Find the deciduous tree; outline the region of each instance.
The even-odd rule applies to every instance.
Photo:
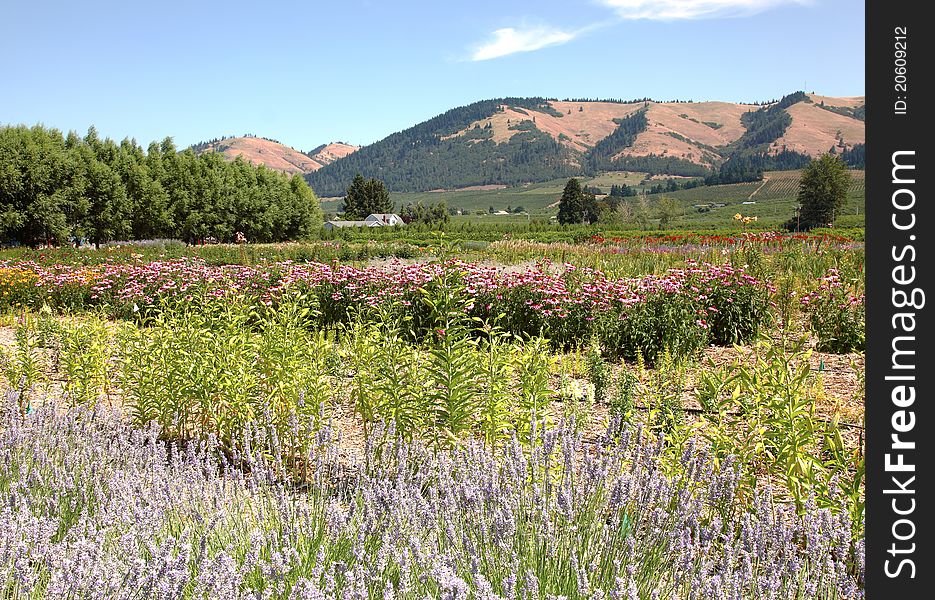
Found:
[[[846,202],[850,176],[843,161],[840,156],[826,154],[811,162],[802,174],[797,197],[799,208],[798,218],[789,223],[795,228],[805,230],[817,227],[831,226],[839,215]]]

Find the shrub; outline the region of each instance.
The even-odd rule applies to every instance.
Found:
[[[812,331],[818,339],[817,348],[821,352],[846,353],[865,350],[865,296],[860,291],[860,281],[856,278],[849,281],[841,279],[838,269],[831,268],[821,280],[818,288],[802,298],[801,302]]]

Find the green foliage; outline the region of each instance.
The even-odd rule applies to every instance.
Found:
[[[204,438],[213,434],[225,448],[234,451],[249,427],[261,422],[275,431],[285,454],[301,453],[329,407],[331,396],[329,380],[334,363],[328,358],[334,354],[333,343],[322,333],[309,333],[306,326],[310,311],[305,298],[293,297],[279,304],[277,310],[261,313],[237,302],[210,300],[181,313],[163,316],[146,329],[131,328],[121,339],[120,383],[132,421],[140,426],[156,420],[167,439]]]
[[[632,305],[623,312],[610,312],[599,315],[595,320],[594,329],[604,348],[614,357],[632,361],[639,356],[651,365],[665,354],[680,358],[692,355],[707,344],[707,332],[699,320],[696,306],[690,298],[678,293],[659,292],[643,301]]]
[[[703,418],[692,427],[711,444],[715,457],[722,461],[729,456],[743,467],[744,492],[751,495],[760,480],[775,477],[782,481],[784,489],[799,510],[803,510],[812,497],[820,507],[837,507],[839,493],[846,495],[853,516],[861,520],[863,509],[863,453],[860,447],[847,451],[841,436],[837,417],[826,423],[815,414],[815,398],[820,388],[811,376],[810,350],[806,350],[803,341],[773,343],[765,340],[757,343],[749,355],[721,367],[711,366],[699,372],[699,401],[704,409]]]
[[[594,223],[598,221],[601,211],[593,192],[587,188],[582,188],[578,180],[572,177],[566,184],[560,199],[557,219],[561,225],[588,223]]]
[[[24,319],[15,327],[15,347],[11,350],[0,347],[0,365],[9,390],[15,392],[20,415],[24,416],[31,411],[31,404],[36,386],[45,380],[46,361],[39,344],[38,334],[33,323],[28,319]]]
[[[486,444],[493,446],[507,438],[511,430],[512,423],[513,395],[512,383],[517,365],[513,358],[514,349],[509,335],[490,324],[484,324],[482,329],[483,335],[480,339],[481,361],[480,384],[482,388],[482,402],[479,410],[480,428]]]
[[[832,226],[845,204],[850,183],[850,175],[842,159],[836,155],[826,154],[812,161],[804,171],[801,178],[797,198],[799,205],[799,215],[789,222],[789,226],[799,230],[809,230],[815,227]]]
[[[641,357],[637,357],[636,379],[638,383],[638,395],[642,405],[647,409],[647,422],[650,428],[669,436],[670,440],[677,435],[685,419],[683,407],[687,377],[685,361],[665,350],[658,356],[652,369],[647,369]],[[623,385],[628,385],[624,380]]]
[[[589,381],[593,388],[595,401],[603,403],[606,399],[607,391],[611,382],[611,370],[605,361],[601,351],[600,345],[598,339],[593,339],[587,350],[587,373]]]
[[[619,124],[613,132],[596,143],[589,151],[588,158],[591,167],[597,170],[608,170],[617,169],[636,170],[616,164],[614,157],[625,149],[631,147],[639,134],[646,130],[648,123],[646,116],[646,108],[638,110],[625,118],[615,120]]]
[[[656,204],[657,214],[660,229],[664,229],[670,225],[673,220],[682,213],[682,207],[677,201],[664,195]]]
[[[472,427],[479,403],[479,382],[477,377],[479,358],[477,342],[469,336],[469,324],[466,315],[471,299],[465,292],[461,273],[454,269],[446,269],[440,277],[420,289],[422,305],[429,310],[428,321],[432,330],[426,356],[426,374],[428,378],[427,400],[433,425],[431,429],[436,447],[442,442],[453,443]]]
[[[450,222],[450,216],[448,208],[444,200],[434,203],[426,205],[419,201],[413,205],[410,203],[401,209],[400,216],[408,220],[407,225],[420,224],[429,226],[446,224]]]
[[[847,148],[841,152],[840,156],[847,166],[854,169],[865,169],[866,155],[865,143],[854,144],[851,148]]]
[[[114,358],[112,337],[103,323],[95,320],[88,320],[75,325],[66,325],[60,328],[60,341],[58,357],[58,367],[65,378],[64,387],[67,399],[72,406],[82,405],[94,406],[102,396],[107,395],[112,385],[111,363]]]
[[[526,441],[530,441],[534,438],[537,426],[546,419],[548,407],[554,394],[549,386],[551,360],[547,341],[541,338],[534,338],[515,358],[515,369],[518,379],[518,396],[516,406],[516,431]]]
[[[778,101],[742,115],[741,120],[746,129],[743,135],[728,146],[725,152],[729,157],[720,167],[717,173],[710,174],[706,179],[707,185],[735,183],[762,179],[763,172],[767,170],[782,170],[802,168],[808,161],[808,156],[788,150],[784,147],[777,153],[769,151],[770,145],[783,136],[792,122],[792,117],[785,109],[799,102],[807,100],[807,96],[804,92],[798,91],[783,97]]]
[[[826,104],[823,101],[816,105],[816,106],[833,113],[856,119],[861,121],[865,121],[866,115],[866,105],[861,105],[856,107],[846,106],[834,106]]]
[[[841,277],[837,269],[831,269],[820,281],[817,289],[801,298],[801,306],[806,315],[812,332],[818,339],[816,349],[821,352],[846,353],[864,350],[866,330],[865,297],[862,292],[863,282],[857,277],[846,279]]]
[[[584,195],[579,182],[576,178],[571,178],[566,184],[559,202],[558,217],[559,224],[571,224],[584,222],[585,211],[584,210]]]
[[[232,241],[239,231],[249,240],[262,242],[304,238],[319,230],[323,220],[317,199],[300,176],[290,177],[237,159],[229,163],[215,152],[197,156],[190,150],[178,153],[169,138],[159,144],[152,143],[146,153],[134,141],[125,140],[118,144],[109,139],[101,140],[92,126],[83,140],[72,132],[65,139],[58,130],[30,127],[0,127],[0,240],[30,245],[68,245],[84,239],[97,245],[115,239],[179,238],[193,243],[211,237],[221,241]]]
[[[617,433],[622,430],[625,424],[631,420],[635,404],[635,397],[637,392],[638,380],[636,376],[626,368],[622,368],[618,373],[614,381],[613,393],[610,399],[610,417],[612,421],[617,423]]]
[[[385,214],[393,212],[393,205],[390,200],[389,193],[382,181],[373,178],[366,180],[358,173],[348,188],[344,199],[343,210],[345,219],[352,220],[362,220],[372,214]]]

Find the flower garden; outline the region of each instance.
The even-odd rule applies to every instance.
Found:
[[[0,426],[0,489],[4,526],[0,532],[0,584],[6,597],[91,598],[857,598],[863,596],[863,248],[851,239],[755,233],[652,241],[604,238],[579,243],[508,239],[473,245],[382,243],[378,252],[348,243],[309,248],[219,248],[213,257],[131,248],[91,253],[11,253],[0,257],[0,346],[5,415]]]

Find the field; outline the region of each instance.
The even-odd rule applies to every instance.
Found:
[[[0,435],[0,492],[6,498],[0,544],[0,585],[10,597],[359,598],[695,598],[857,598],[863,596],[863,248],[861,242],[829,232],[790,236],[764,231],[665,233],[546,229],[502,234],[488,227],[460,240],[409,231],[410,239],[190,248],[166,242],[92,250],[7,250],[0,252],[0,372],[4,396]]]
[[[646,195],[648,209],[653,212],[662,196],[678,200],[680,211],[668,226],[672,228],[717,228],[731,226],[734,214],[740,212],[746,216],[757,216],[766,226],[774,228],[793,217],[801,171],[778,171],[765,173],[764,181],[747,183],[699,187],[660,194]],[[390,195],[397,207],[419,202],[428,204],[444,200],[448,206],[462,208],[467,213],[452,218],[455,223],[523,223],[531,220],[548,218],[557,214],[557,204],[566,180],[547,182],[503,189],[413,193],[395,193]],[[592,178],[581,178],[582,183],[599,188],[607,194],[612,185],[627,185],[647,193],[651,187],[661,181],[658,177],[644,183],[645,173],[611,172]],[[864,211],[864,171],[851,171],[852,183],[845,211],[839,226],[863,226]],[[325,213],[340,211],[341,199],[328,199],[321,203]],[[522,207],[529,214],[501,215],[487,214],[491,206],[496,211]],[[722,203],[727,206],[699,210],[699,205]]]
[[[483,221],[489,219],[488,210],[491,206],[497,211],[521,206],[533,215],[542,216],[554,214],[555,209],[548,206],[558,201],[566,181],[562,180],[494,190],[475,190],[413,193],[392,193],[391,198],[397,207],[418,203],[430,204],[444,201],[448,206],[461,208],[470,213],[469,218]],[[322,200],[322,208],[326,213],[340,211],[341,198]],[[517,215],[510,218],[526,220],[526,215]]]
[[[716,227],[726,225],[738,211],[747,216],[756,216],[768,224],[775,226],[793,218],[801,171],[766,172],[763,182],[701,187],[664,194],[681,202],[683,213],[674,220],[675,226],[700,227]],[[863,171],[851,171],[852,181],[843,217],[849,217],[838,225],[855,226],[863,224],[865,193]],[[703,213],[695,207],[710,203],[725,203],[724,207],[711,208]],[[650,203],[657,200],[652,195]]]

